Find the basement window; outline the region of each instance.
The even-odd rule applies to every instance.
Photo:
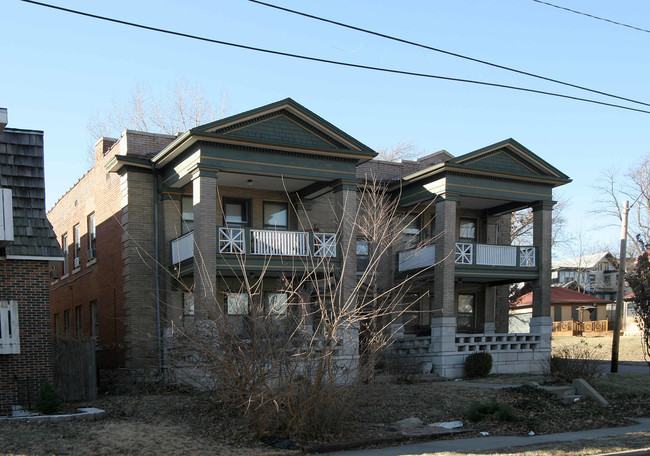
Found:
[[[18,308],[17,301],[0,301],[0,354],[20,354],[19,322],[18,321]]]

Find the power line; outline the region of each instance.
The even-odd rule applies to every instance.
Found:
[[[93,14],[49,4],[31,0],[20,0],[24,2],[57,10],[87,17],[151,31],[217,44],[274,55],[278,55],[292,58],[360,69],[396,74],[480,85],[532,93],[567,99],[643,113],[650,114],[650,111],[606,102],[551,92],[490,82],[451,77],[415,72],[357,64],[326,59],[256,47],[214,39],[199,36],[160,28]]]
[[[593,15],[591,14],[582,12],[550,3],[544,1],[538,0],[532,0],[535,2],[570,12],[606,22],[643,32],[650,33],[650,30],[645,29],[623,23]]]
[[[390,40],[433,51],[474,62],[516,73],[535,78],[582,90],[617,99],[647,106],[650,106],[650,103],[647,103],[624,97],[574,84],[513,68],[472,57],[415,42],[382,33],[332,20],[268,3],[258,0],[249,0],[250,2],[309,18],[343,27]]]

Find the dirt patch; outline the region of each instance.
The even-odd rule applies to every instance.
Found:
[[[259,439],[236,414],[218,407],[205,394],[182,392],[169,392],[162,394],[105,397],[91,405],[107,410],[107,418],[94,422],[46,423],[42,424],[10,422],[0,423],[0,448],[7,454],[132,455],[176,454],[213,455],[276,455],[297,454],[293,451],[275,449],[261,443]],[[348,412],[341,433],[324,440],[343,441],[390,437],[397,434],[391,427],[392,423],[410,417],[420,418],[425,424],[441,421],[461,420],[465,422],[466,436],[478,436],[481,431],[492,435],[524,435],[531,431],[542,434],[627,424],[626,416],[647,416],[650,412],[650,394],[605,394],[613,405],[607,409],[585,399],[568,405],[552,394],[529,387],[499,390],[474,387],[468,382],[433,382],[403,385],[381,382],[376,384],[359,386],[351,401],[341,404]],[[495,415],[477,422],[468,422],[467,411],[474,403],[485,403],[495,401],[511,410],[515,420],[503,420]],[[319,443],[295,440],[300,444]]]

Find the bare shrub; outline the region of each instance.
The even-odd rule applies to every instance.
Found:
[[[552,376],[560,380],[569,382],[577,378],[589,379],[598,375],[599,371],[599,364],[596,359],[597,350],[603,348],[600,344],[592,348],[585,340],[580,340],[579,344],[563,347],[557,350],[548,358],[546,369]]]
[[[354,214],[339,221],[336,235],[340,256],[325,255],[300,257],[298,267],[289,266],[280,279],[273,279],[278,288],[268,289],[268,267],[272,257],[266,257],[264,265],[253,276],[247,272],[245,255],[237,255],[238,267],[232,268],[228,288],[243,301],[232,304],[242,310],[235,316],[228,309],[229,304],[220,302],[214,285],[210,287],[207,299],[201,299],[195,292],[196,320],[192,327],[173,327],[167,343],[167,359],[197,385],[215,392],[215,401],[241,412],[259,435],[281,434],[293,437],[327,438],[338,432],[357,382],[372,380],[378,358],[393,339],[393,329],[417,298],[405,299],[411,282],[433,265],[409,276],[401,282],[393,283],[391,268],[383,269],[393,255],[392,248],[402,246],[407,221],[428,207],[415,207],[408,211],[398,210],[397,197],[388,193],[382,184],[368,181],[354,197],[349,208],[332,208],[332,213]],[[366,269],[359,272],[351,261],[358,235],[370,244]],[[265,299],[269,291],[282,294],[284,299],[279,307],[270,306]],[[209,277],[201,268],[200,258],[195,258],[195,277]],[[357,352],[360,331],[365,342]],[[312,230],[313,226],[302,226],[304,231]],[[349,272],[356,273],[352,281]]]

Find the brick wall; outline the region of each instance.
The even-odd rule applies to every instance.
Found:
[[[20,354],[0,355],[0,414],[6,413],[10,405],[34,406],[37,391],[43,379],[52,382],[52,348],[50,334],[50,319],[48,263],[43,261],[9,260],[0,262],[0,300],[18,300],[18,310],[20,345]]]
[[[151,309],[153,280],[143,280],[142,274],[135,274],[127,290],[124,273],[127,263],[131,271],[139,257],[133,241],[125,232],[129,225],[129,218],[145,217],[144,213],[136,215],[144,209],[151,210],[151,191],[142,189],[144,198],[140,206],[129,208],[129,200],[123,193],[129,186],[129,174],[140,174],[126,171],[121,175],[107,172],[105,165],[116,155],[150,155],[159,151],[173,140],[173,136],[131,131],[127,129],[118,140],[102,137],[95,146],[95,166],[84,175],[55,205],[47,215],[61,244],[62,234],[67,234],[68,248],[68,269],[64,270],[63,262],[57,265],[57,279],[51,282],[52,296],[52,329],[54,337],[54,319],[57,314],[62,330],[64,325],[64,311],[70,311],[71,334],[76,335],[77,322],[75,309],[81,305],[83,335],[90,336],[92,332],[91,311],[92,302],[97,304],[98,344],[97,362],[99,368],[114,368],[127,363],[127,344],[125,339],[129,326],[128,317],[137,315],[136,311],[128,307],[126,294],[131,293],[139,279],[144,301],[136,300],[136,304]],[[90,259],[88,255],[88,231],[87,218],[91,213],[95,214],[96,234],[96,260]],[[73,263],[73,227],[78,224],[80,228],[81,240],[80,267],[75,269]],[[148,218],[147,223],[135,231],[135,237],[140,238],[145,232],[151,237],[152,218]],[[151,246],[146,246],[149,253],[153,250]]]

